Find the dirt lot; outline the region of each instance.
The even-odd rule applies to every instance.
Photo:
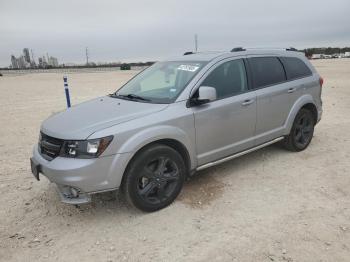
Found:
[[[35,181],[30,172],[29,161],[32,147],[37,141],[41,121],[54,112],[64,109],[65,105],[63,90],[62,73],[47,73],[0,77],[0,197],[0,261],[7,261],[314,261],[350,261],[350,74],[350,59],[313,61],[319,72],[326,79],[323,91],[324,113],[321,123],[317,125],[314,138],[309,148],[302,153],[291,153],[274,145],[202,172],[187,182],[178,200],[169,207],[156,213],[146,214],[129,208],[112,194],[107,193],[94,198],[92,203],[78,208],[61,203],[52,185],[44,178],[39,182]],[[73,73],[68,75],[73,104],[113,91],[136,72]]]

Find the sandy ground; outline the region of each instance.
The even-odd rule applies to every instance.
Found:
[[[52,185],[46,179],[36,182],[30,173],[29,160],[32,148],[37,141],[41,121],[54,112],[64,109],[65,103],[63,92],[62,73],[47,73],[0,77],[0,223],[0,261],[350,261],[350,74],[350,59],[313,61],[319,72],[326,79],[323,92],[324,114],[321,124],[317,125],[314,138],[309,148],[302,153],[291,153],[275,145],[199,173],[187,182],[179,198],[169,207],[156,213],[146,214],[130,208],[113,194],[107,193],[94,198],[92,203],[79,208],[61,203]],[[69,83],[71,87],[72,102],[76,103],[112,92],[136,72],[116,72],[78,73],[69,74]]]

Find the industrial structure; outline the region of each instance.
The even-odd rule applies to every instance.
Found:
[[[23,54],[18,57],[16,57],[13,55],[11,55],[11,68],[16,69],[37,68],[42,68],[57,67],[59,66],[58,61],[59,60],[55,57],[50,56],[46,53],[46,57],[44,56],[38,58],[38,63],[35,62],[34,58],[33,51],[30,52],[28,48],[24,48],[23,50]]]

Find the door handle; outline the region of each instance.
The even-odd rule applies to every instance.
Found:
[[[244,100],[241,104],[243,106],[247,106],[253,103],[254,103],[254,99],[246,99],[248,100]]]
[[[290,93],[292,93],[296,91],[296,88],[289,88],[287,92]]]

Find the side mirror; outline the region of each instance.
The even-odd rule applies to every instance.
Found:
[[[201,86],[198,91],[199,95],[198,98],[192,98],[190,102],[191,105],[193,106],[197,105],[201,105],[209,102],[212,101],[216,100],[217,97],[216,90],[214,87],[205,86]]]

